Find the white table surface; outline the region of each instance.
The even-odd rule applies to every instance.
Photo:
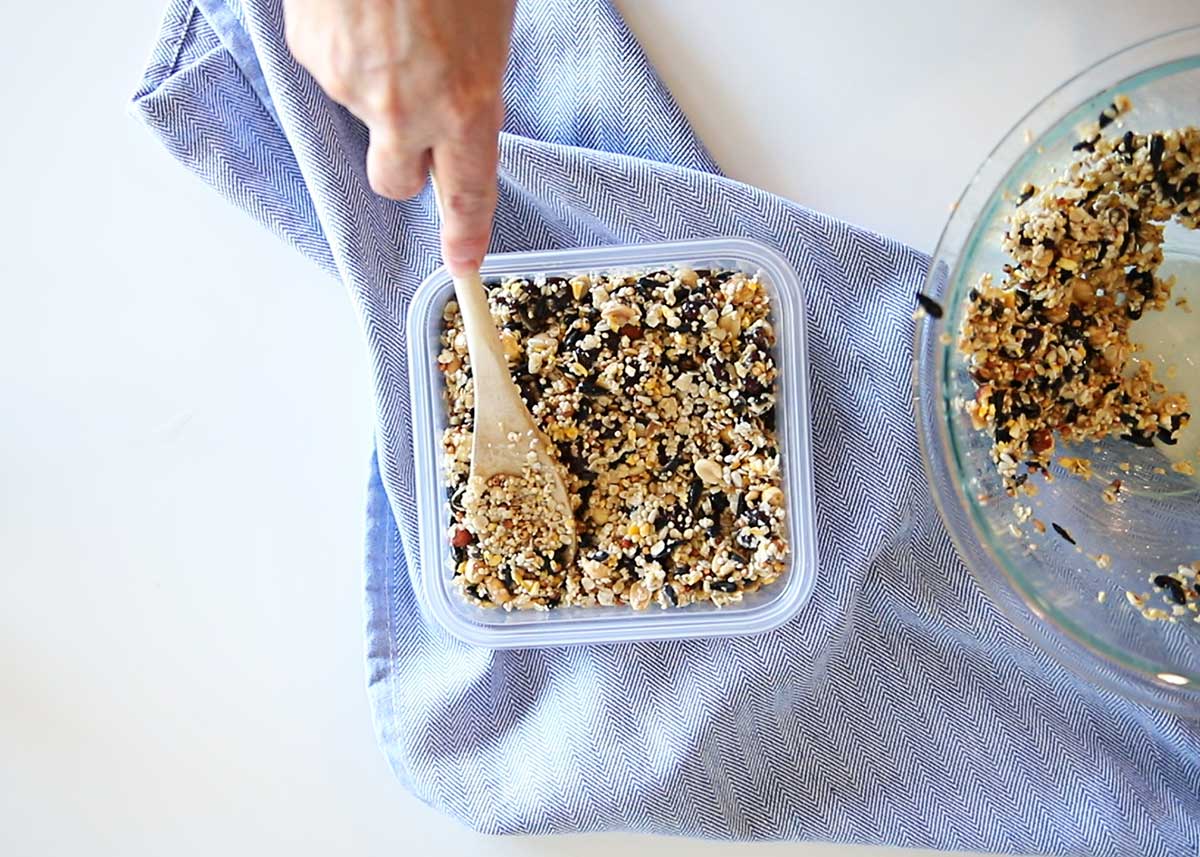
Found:
[[[362,508],[371,426],[367,369],[356,324],[339,287],[186,174],[123,111],[154,33],[162,0],[8,4],[1,29],[0,235],[0,647],[0,854],[19,855],[355,854],[600,855],[619,849],[655,855],[867,855],[879,850],[795,844],[748,846],[614,835],[543,839],[484,839],[419,804],[393,780],[374,742],[364,690],[361,593]],[[930,250],[951,202],[990,147],[1033,101],[1080,67],[1133,40],[1200,19],[1194,4],[1025,0],[1008,3],[625,1],[619,4],[717,159],[730,174]],[[693,63],[689,51],[703,45],[704,65]]]

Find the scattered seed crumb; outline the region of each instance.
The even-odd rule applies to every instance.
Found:
[[[1106,602],[1107,598],[1107,591],[1101,590],[1097,592],[1097,601],[1102,604]]]
[[[1026,145],[1032,144],[1035,138],[1032,129],[1026,127],[1023,132],[1023,138]]]
[[[1189,476],[1194,476],[1196,472],[1194,465],[1190,462],[1186,461],[1179,461],[1171,465],[1171,469],[1178,473]]]
[[[1102,491],[1102,497],[1105,503],[1110,504],[1115,504],[1119,498],[1123,483],[1121,479],[1115,479]]]
[[[1179,565],[1174,573],[1166,574],[1150,574],[1147,579],[1161,596],[1163,604],[1170,610],[1148,604],[1152,595],[1126,592],[1127,600],[1146,620],[1155,621],[1177,622],[1178,618],[1190,612],[1198,615],[1192,621],[1200,620],[1200,562]]]
[[[1042,521],[1038,519],[1034,519],[1032,523],[1033,523],[1034,529],[1040,534],[1045,534],[1046,530],[1046,526]]]
[[[1058,464],[1070,473],[1081,477],[1086,480],[1090,480],[1092,476],[1092,469],[1091,462],[1088,458],[1063,456],[1058,459]]]
[[[1092,558],[1099,569],[1108,569],[1111,565],[1111,557],[1107,554],[1101,553]]]
[[[1128,474],[1131,470],[1131,465],[1127,462],[1120,462],[1118,465],[1118,469]]]
[[[1014,504],[1014,514],[1018,523],[1023,523],[1031,517],[1032,513],[1032,508],[1018,503],[1019,504]]]
[[[1156,475],[1161,475],[1159,476],[1166,475],[1167,471],[1161,466],[1157,466],[1152,468],[1152,472]]]

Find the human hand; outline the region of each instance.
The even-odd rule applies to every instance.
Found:
[[[366,169],[371,186],[378,194],[395,199],[411,198],[420,192],[431,168],[437,175],[444,220],[442,239],[443,256],[452,273],[465,273],[478,268],[487,247],[496,201],[497,140],[503,117],[501,83],[507,56],[515,0],[284,0],[287,41],[297,60],[308,69],[328,94],[360,118],[371,130]]]

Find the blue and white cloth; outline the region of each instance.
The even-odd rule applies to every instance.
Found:
[[[183,164],[345,284],[370,348],[377,403],[377,464],[371,476],[366,591],[369,686],[380,742],[397,775],[422,799],[484,831],[540,833],[616,829],[747,839],[792,838],[1050,854],[1181,855],[1200,849],[1200,727],[1083,685],[1025,639],[986,599],[957,558],[933,508],[918,457],[908,388],[912,297],[928,260],[916,252],[722,176],[607,0],[532,0],[520,6],[505,91],[508,106],[494,252],[737,234],[772,244],[790,258],[804,283],[810,327],[820,574],[816,595],[799,616],[777,632],[749,638],[526,651],[489,652],[460,644],[421,618],[410,581],[404,543],[416,532],[404,324],[408,298],[439,260],[435,214],[430,195],[398,204],[373,195],[364,174],[364,128],[326,97],[285,49],[279,0],[173,0],[134,105],[135,111]]]

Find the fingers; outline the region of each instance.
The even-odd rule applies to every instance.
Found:
[[[443,254],[449,269],[459,274],[478,267],[487,248],[496,201],[497,142],[502,119],[501,87],[513,11],[513,0],[472,0],[436,3],[387,0],[284,0],[286,35],[290,48],[328,94],[362,120],[371,131],[366,162],[368,184],[381,196],[399,200],[413,197],[422,191],[431,166],[437,173],[443,218]]]
[[[487,250],[497,198],[498,122],[482,121],[464,133],[435,146],[433,150],[433,169],[436,174],[444,221],[442,234],[443,256],[451,274],[468,273],[478,268]]]
[[[432,155],[428,148],[404,140],[399,134],[378,127],[372,129],[367,158],[367,176],[372,189],[380,195],[394,199],[408,199],[420,193],[427,179]]]

